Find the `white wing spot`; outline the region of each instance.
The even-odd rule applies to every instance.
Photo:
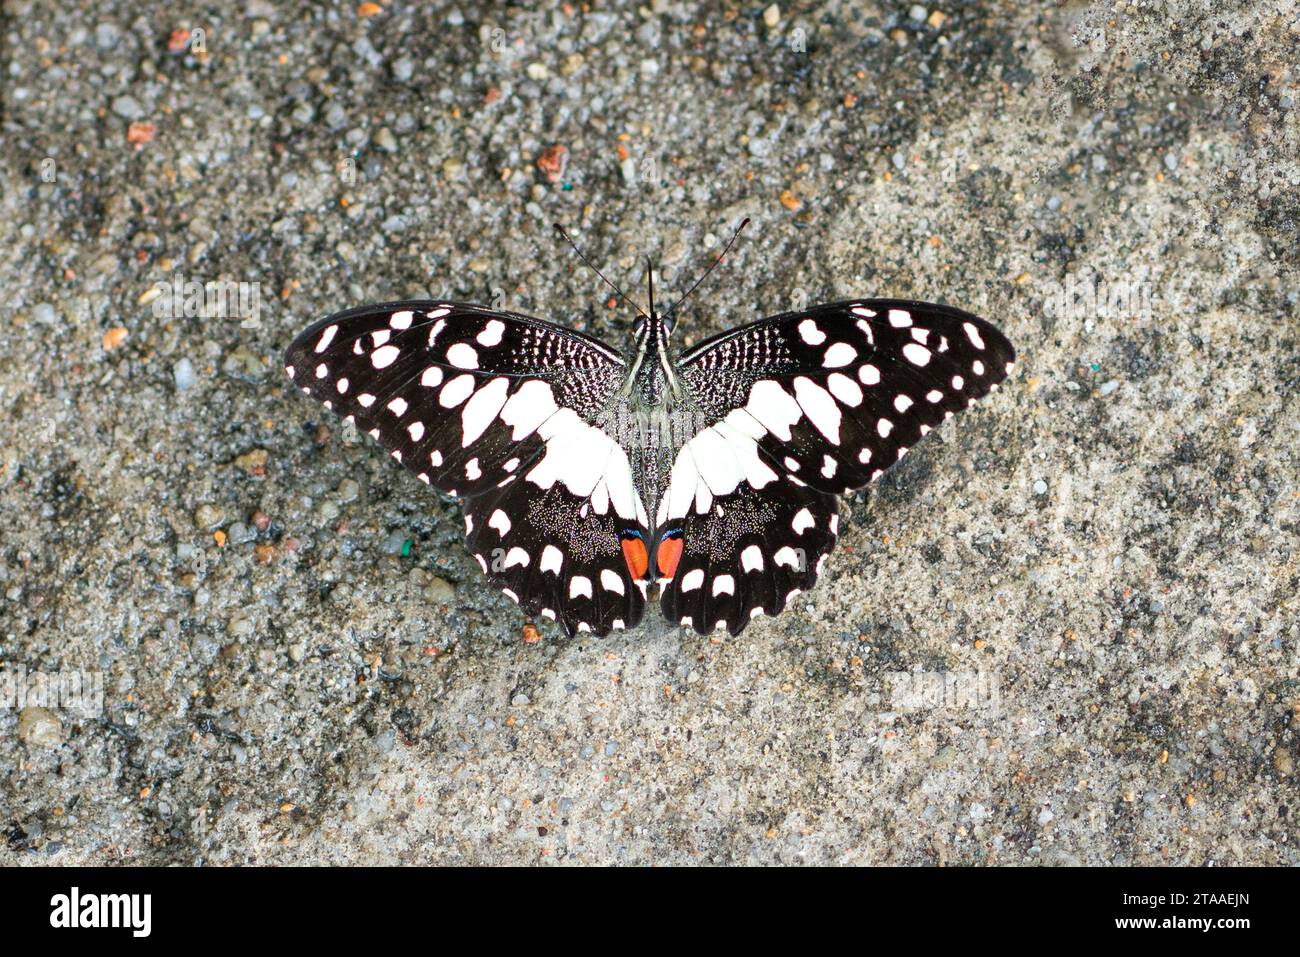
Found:
[[[820,344],[825,341],[826,337],[825,333],[821,331],[814,320],[810,318],[804,320],[799,324],[798,329],[800,336],[805,343],[815,346]]]
[[[321,363],[316,367],[315,374],[318,379],[323,379],[328,375],[329,371],[328,367],[325,363]]]
[[[881,375],[878,368],[871,364],[864,364],[859,370],[859,378],[866,386],[873,386],[877,384],[881,381]]]
[[[482,474],[479,464],[479,459],[476,457],[469,460],[465,466],[466,477],[472,481],[478,480]]]
[[[846,342],[837,342],[829,347],[824,354],[823,363],[824,368],[839,368],[850,364],[856,360],[858,351]]]
[[[437,366],[430,366],[423,373],[421,379],[421,385],[428,388],[434,388],[441,384],[443,380],[443,373],[441,368]]]
[[[371,355],[371,362],[373,367],[377,369],[382,369],[391,365],[400,356],[400,350],[395,345],[385,345],[375,350]]]
[[[891,326],[895,328],[906,328],[912,325],[912,319],[910,315],[907,311],[898,309],[890,309],[888,315],[888,319]]]
[[[408,432],[413,442],[419,442],[425,431],[424,423],[416,421],[412,423],[408,428]]]
[[[446,319],[439,319],[430,329],[427,345],[431,349],[442,330],[446,325]],[[428,314],[429,318],[434,318],[438,315],[446,314],[447,310],[441,310],[432,312]]]
[[[975,360],[972,364],[972,372],[977,376],[983,376],[985,372],[984,364],[979,360]]]
[[[439,404],[445,408],[452,408],[458,405],[470,396],[474,389],[475,377],[469,373],[459,376],[447,383],[442,389],[439,396]]]
[[[766,379],[756,382],[751,388],[745,410],[769,431],[783,441],[789,442],[792,436],[791,427],[803,416],[799,404],[777,381]]]
[[[388,410],[398,417],[402,417],[409,406],[406,400],[400,397],[396,397],[390,401],[387,405]]]
[[[902,350],[906,359],[914,365],[919,367],[923,367],[927,365],[931,358],[931,353],[929,349],[922,345],[915,343],[907,343]]]
[[[404,330],[409,328],[413,319],[413,312],[409,310],[403,310],[393,313],[390,317],[389,324],[393,329]]]
[[[800,510],[794,517],[791,522],[791,528],[797,534],[802,535],[805,530],[814,527],[815,520],[810,511],[805,507]]]
[[[621,595],[625,594],[625,588],[623,580],[617,573],[610,569],[606,568],[601,571],[600,578],[601,583],[604,589]]]
[[[931,403],[937,403],[941,401],[943,397],[943,393],[939,390],[935,389],[930,391],[926,395],[926,399]]]
[[[976,348],[981,350],[985,349],[985,344],[976,326],[969,322],[963,322],[963,328],[967,336],[971,342]]]
[[[328,348],[338,331],[338,324],[332,324],[325,329],[317,343],[315,350],[317,354],[322,353]]]
[[[543,572],[551,572],[558,575],[562,566],[563,554],[555,545],[547,544],[543,550],[539,566],[539,570]]]
[[[784,565],[794,570],[799,570],[799,564],[798,555],[792,547],[788,546],[782,546],[774,555],[774,560],[777,565]]]
[[[575,575],[570,580],[569,597],[574,598],[584,595],[589,598],[592,597],[592,584],[589,578],[579,575]]]
[[[435,467],[441,467],[443,463],[443,458],[440,452],[436,449],[431,452],[430,457],[431,464]]]
[[[498,509],[493,512],[488,521],[488,526],[497,530],[503,539],[509,531],[512,524],[509,518],[503,510]]]
[[[825,439],[835,445],[840,445],[840,428],[842,416],[839,407],[829,393],[807,377],[795,377],[793,384],[798,405]]]
[[[872,450],[868,447],[864,447],[859,454],[858,459],[860,463],[865,464],[870,462],[872,455]]]
[[[828,479],[834,477],[838,465],[837,460],[829,455],[824,455],[823,460],[823,466],[821,470],[822,476]]]
[[[681,584],[681,591],[684,593],[698,589],[703,583],[705,575],[703,569],[692,569],[683,576]]]
[[[447,360],[453,365],[465,369],[475,369],[479,367],[478,353],[474,348],[466,343],[454,343],[447,351]]]
[[[853,408],[860,405],[863,400],[863,392],[856,382],[844,374],[837,372],[831,374],[828,379],[827,386],[832,395],[842,403]]]
[[[485,327],[476,337],[476,341],[481,345],[487,347],[492,347],[500,344],[505,327],[504,323],[496,319],[489,321]]]
[[[893,426],[892,421],[883,417],[879,419],[877,429],[879,434],[882,438],[886,438],[892,432]]]
[[[763,570],[764,564],[761,549],[755,544],[751,544],[742,551],[741,558],[742,569],[746,572]]]
[[[503,563],[503,569],[518,565],[522,567],[527,567],[530,562],[530,557],[524,549],[516,546],[511,548],[508,552]]]
[[[729,575],[720,575],[713,579],[712,588],[712,595],[715,597],[723,593],[734,594],[735,584],[733,576]]]
[[[951,381],[952,388],[955,390],[960,391],[964,388],[964,381],[963,377],[959,375],[954,375]]]
[[[496,377],[476,392],[465,405],[462,411],[462,426],[463,430],[462,447],[467,447],[480,437],[496,418],[506,401],[510,382],[506,377]]]
[[[908,395],[900,394],[894,399],[894,406],[899,413],[904,413],[914,404],[912,399]]]
[[[368,408],[373,405],[376,400],[374,395],[367,393],[362,393],[357,396],[359,404],[363,407]]]
[[[347,392],[349,385],[349,381],[345,376],[337,381],[336,387],[339,394],[344,394]]]

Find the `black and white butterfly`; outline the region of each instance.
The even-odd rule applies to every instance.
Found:
[[[722,628],[736,635],[757,615],[775,615],[815,582],[837,540],[838,498],[875,480],[931,430],[987,393],[1011,372],[1015,350],[1000,332],[981,318],[948,306],[905,300],[847,300],[765,318],[723,333],[675,355],[669,346],[675,319],[655,314],[652,289],[650,307],[636,322],[630,347],[623,353],[593,337],[529,316],[448,301],[406,301],[367,306],[332,315],[302,332],[286,352],[286,372],[301,389],[375,439],[420,480],[463,499],[467,545],[491,581],[527,612],[560,622],[569,634],[636,627],[655,584],[663,615],[703,634]]]

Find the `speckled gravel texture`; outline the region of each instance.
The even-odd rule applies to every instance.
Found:
[[[104,672],[102,715],[0,708],[0,861],[42,863],[489,863],[1298,864],[1300,330],[1297,325],[1300,33],[1294,3],[949,4],[577,4],[553,11],[408,4],[3,2],[0,48],[0,657],[10,670]],[[540,314],[622,342],[632,319],[551,235],[552,220],[566,222],[594,261],[639,290],[641,256],[661,258],[664,297],[682,289],[746,214],[752,230],[682,319],[686,341],[799,304],[866,294],[935,299],[976,310],[1002,326],[1022,352],[1015,376],[987,401],[941,428],[866,494],[843,504],[844,535],[821,583],[785,615],[711,641],[657,622],[606,640],[568,640],[543,621],[541,643],[525,643],[520,611],[487,585],[461,542],[460,512],[284,384],[278,357],[297,330],[332,310],[393,297],[448,296]],[[158,315],[156,281],[259,283],[257,316]],[[1141,294],[1064,309],[1057,291],[1096,283]],[[907,685],[946,679],[981,695],[907,696]]]

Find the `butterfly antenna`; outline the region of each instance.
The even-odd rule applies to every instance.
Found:
[[[667,311],[666,315],[673,316],[679,305],[692,295],[695,291],[727,254],[732,246],[743,230],[751,220],[747,217],[740,223],[732,237],[723,250],[685,294]]]
[[[653,276],[653,264],[649,256],[647,258],[647,274],[649,305],[649,311],[652,317],[655,315],[654,304]]]
[[[615,284],[606,277],[593,265],[572,240],[563,226],[554,222],[553,227],[569,244],[585,265],[591,270],[644,318],[648,318],[643,310],[634,302]]]

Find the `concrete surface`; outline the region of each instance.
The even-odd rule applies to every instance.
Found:
[[[1297,852],[1298,581],[1298,26],[1293,2],[1095,4],[592,4],[541,13],[466,5],[3,1],[0,81],[0,656],[11,674],[102,680],[102,709],[0,701],[0,860],[39,863],[424,862],[1054,864],[1296,864]],[[844,504],[845,533],[824,581],[791,612],[715,642],[657,625],[608,641],[524,640],[519,611],[486,586],[461,544],[459,513],[283,384],[276,359],[297,329],[343,306],[409,295],[450,295],[550,316],[619,340],[631,319],[550,235],[551,220],[566,221],[594,261],[639,289],[638,256],[661,256],[666,299],[747,214],[755,226],[689,311],[682,331],[697,338],[759,315],[850,294],[931,298],[978,310],[1006,329],[1024,358],[1008,387],[934,435],[868,495]],[[244,283],[245,306],[188,316],[155,283]]]

